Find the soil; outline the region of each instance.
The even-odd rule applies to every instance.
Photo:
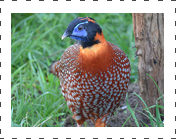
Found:
[[[150,125],[150,121],[146,116],[145,117],[143,113],[147,114],[146,113],[143,109],[141,100],[135,95],[131,93],[135,93],[139,95],[140,95],[140,92],[138,83],[134,83],[136,84],[130,84],[127,91],[129,95],[128,101],[132,109],[134,109],[136,107],[135,111],[135,115],[137,119],[139,124],[142,128],[143,125],[145,128],[145,124],[144,126],[143,122],[149,126],[152,126]],[[128,109],[124,100],[120,105],[116,112],[114,114],[109,121],[107,125],[107,127],[122,127],[122,126],[125,122],[127,123],[123,126],[126,127],[136,127],[135,121],[134,120],[132,116],[131,116],[127,122],[126,121],[128,118],[131,114]],[[77,125],[76,121],[70,116],[67,116],[66,121],[64,125],[66,127],[76,127]],[[94,127],[94,123],[90,120],[86,120],[82,126],[83,127]],[[137,108],[136,106],[137,104]],[[141,113],[139,112],[143,112]]]

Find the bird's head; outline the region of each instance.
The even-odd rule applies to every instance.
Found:
[[[94,45],[95,44],[97,44],[104,40],[104,36],[103,35],[102,30],[98,24],[97,24],[93,18],[87,17],[78,17],[72,21],[71,22],[65,31],[62,37],[62,39],[69,37],[75,40],[84,48],[90,47]]]

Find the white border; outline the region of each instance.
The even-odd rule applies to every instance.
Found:
[[[33,139],[40,139],[38,138],[51,139],[56,138],[63,139],[67,138],[76,139],[82,138],[89,139],[97,138],[102,139],[112,138],[113,139],[118,139],[122,138],[127,139],[133,139],[131,138],[142,139],[146,138],[153,139],[159,139],[157,138],[170,139],[176,137],[175,132],[176,127],[175,118],[176,113],[175,102],[175,76],[176,72],[175,68],[176,54],[175,55],[176,42],[175,38],[176,30],[175,24],[176,18],[175,7],[176,9],[176,2],[168,0],[159,1],[157,0],[148,0],[150,1],[138,0],[134,1],[130,0],[123,0],[125,1],[115,0],[110,1],[104,0],[95,1],[91,0],[84,0],[86,1],[74,0],[69,1],[63,0],[54,1],[52,0],[43,0],[45,1],[33,0],[29,1],[23,0],[11,1],[13,0],[5,0],[0,2],[0,6],[1,10],[0,17],[1,24],[0,29],[0,33],[1,37],[0,44],[1,50],[0,57],[1,65],[0,70],[1,78],[0,85],[1,91],[0,100],[1,104],[0,111],[1,120],[0,123],[0,127],[1,131],[0,138],[9,139],[13,138],[22,139],[30,138]],[[71,13],[76,13],[164,13],[164,30],[165,28],[164,35],[165,39],[164,40],[164,77],[165,107],[165,128],[152,128],[154,127],[146,128],[128,127],[120,128],[122,127],[102,128],[91,128],[87,127],[83,128],[65,127],[31,128],[22,128],[11,127],[11,13]]]

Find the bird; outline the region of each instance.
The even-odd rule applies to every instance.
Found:
[[[57,76],[60,80],[61,90],[69,108],[73,113],[73,117],[77,123],[77,127],[81,127],[84,122],[89,118],[95,125],[95,127],[106,127],[109,120],[119,106],[119,105],[125,98],[128,87],[130,80],[131,68],[129,59],[125,53],[118,47],[112,43],[107,41],[104,36],[102,28],[98,24],[94,18],[88,17],[77,17],[76,19],[72,20],[66,29],[62,36],[62,40],[67,37],[75,40],[75,43],[67,48],[61,56],[60,60],[56,61],[50,65],[49,69],[50,73]]]

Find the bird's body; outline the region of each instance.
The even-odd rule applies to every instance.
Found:
[[[57,61],[50,66],[50,72],[57,76],[60,80],[63,95],[66,101],[69,108],[74,114],[73,118],[76,120],[78,125],[82,125],[86,119],[91,119],[95,124],[95,126],[106,126],[107,123],[112,114],[119,105],[124,98],[127,90],[130,78],[130,73],[131,69],[129,60],[125,53],[112,43],[106,41],[102,31],[94,32],[93,43],[90,39],[84,38],[79,38],[79,41],[79,42],[67,48],[59,61]],[[92,23],[97,24],[92,18],[77,18],[77,20],[85,20],[81,25]],[[73,28],[71,32],[74,32],[76,25],[81,23],[77,23]],[[85,42],[86,39],[90,42],[86,43]],[[83,44],[80,40],[84,40]],[[73,38],[76,39],[75,35]],[[82,35],[77,35],[80,37]],[[66,31],[68,32],[68,28]],[[73,20],[70,24],[74,21]]]

